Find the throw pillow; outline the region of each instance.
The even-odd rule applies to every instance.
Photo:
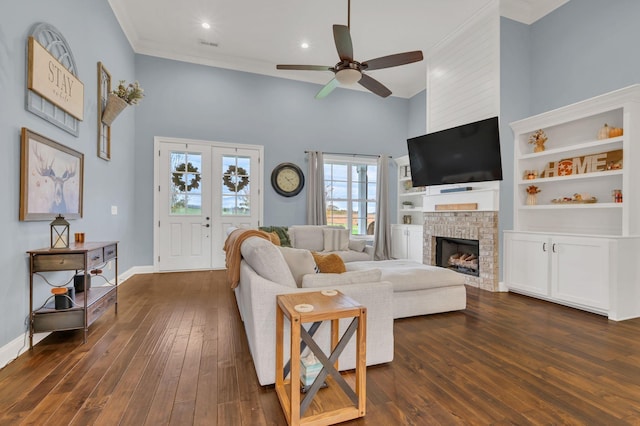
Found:
[[[243,242],[240,249],[244,260],[254,269],[257,274],[268,280],[290,287],[296,288],[297,286],[289,267],[278,247],[265,239],[257,237],[250,237]]]
[[[308,288],[326,287],[365,283],[380,282],[381,278],[381,269],[369,269],[371,270],[355,271],[350,271],[340,274],[310,274],[303,277],[302,282],[302,288]]]
[[[288,227],[284,226],[263,226],[258,229],[268,232],[275,232],[280,239],[280,245],[284,247],[292,247],[288,232]]]
[[[305,249],[313,251],[322,251],[324,247],[323,238],[323,227],[314,225],[294,225],[289,228],[289,233],[291,240],[292,247]]]
[[[350,239],[348,245],[349,250],[351,250],[359,252],[363,252],[366,246],[366,240],[354,240]]]
[[[278,247],[288,265],[294,279],[298,287],[300,287],[302,283],[304,274],[315,274],[316,263],[310,251],[303,249],[299,249],[284,247]]]
[[[311,252],[316,263],[321,273],[338,273],[338,274],[346,272],[346,268],[344,263],[342,259],[338,255],[334,253],[328,254],[322,254],[315,252]]]
[[[349,232],[347,229],[329,228],[323,228],[324,247],[323,251],[327,252],[336,251],[343,251],[348,250],[349,240]]]

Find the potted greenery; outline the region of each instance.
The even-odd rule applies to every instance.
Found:
[[[129,105],[136,105],[144,96],[144,91],[137,82],[126,84],[125,80],[121,80],[115,90],[109,93],[106,106],[101,119],[104,124],[110,126],[117,116]]]

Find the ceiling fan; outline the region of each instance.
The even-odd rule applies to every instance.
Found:
[[[316,94],[315,98],[320,99],[325,97],[341,84],[346,85],[357,83],[379,96],[386,98],[392,93],[388,88],[364,72],[403,65],[423,60],[422,50],[413,51],[395,54],[377,58],[362,62],[354,61],[353,56],[353,49],[350,31],[350,0],[348,0],[348,25],[333,25],[334,40],[340,60],[335,66],[307,65],[277,65],[277,70],[296,70],[331,71],[335,74],[334,78],[330,81]]]

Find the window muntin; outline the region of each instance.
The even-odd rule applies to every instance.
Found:
[[[325,156],[324,169],[324,176],[327,225],[342,226],[350,230],[351,234],[358,235],[367,234],[367,226],[375,220],[377,165],[375,161],[358,158],[354,158],[350,156],[346,158]]]
[[[199,153],[172,151],[170,154],[170,187],[169,208],[170,215],[185,215],[194,216],[202,214],[202,191],[203,191],[201,178],[202,166],[202,155]]]

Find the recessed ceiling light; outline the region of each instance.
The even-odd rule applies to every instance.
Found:
[[[202,25],[202,28],[206,29],[210,29],[211,26],[210,25],[208,22],[202,22],[201,27]]]
[[[307,42],[303,42],[302,44],[301,42],[301,48],[306,49],[310,48],[309,47],[309,44]]]

